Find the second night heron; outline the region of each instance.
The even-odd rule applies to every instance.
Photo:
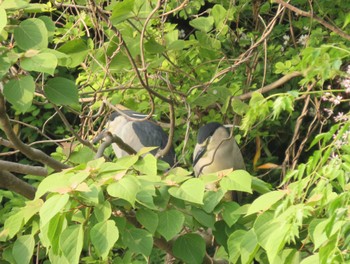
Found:
[[[129,110],[120,110],[123,115],[117,112],[112,113],[107,126],[107,130],[111,133],[121,138],[122,140],[136,151],[138,152],[141,148],[146,147],[159,147],[160,149],[164,149],[166,145],[168,140],[168,136],[160,126],[153,120],[135,121],[131,119],[144,119],[146,115]],[[172,147],[165,156],[160,158],[165,161],[171,166],[173,166],[175,161],[175,153],[173,147]],[[129,155],[128,153],[120,149],[117,144],[113,143],[112,146],[115,153],[118,158]],[[157,153],[158,149],[151,151],[150,153],[154,155]]]
[[[224,126],[216,122],[212,122],[205,125],[198,130],[197,143],[195,147],[193,158],[193,167],[196,178],[202,174],[213,173],[219,171],[232,168],[235,170],[241,169],[245,169],[245,164],[240,150],[234,138],[230,138],[230,133]]]

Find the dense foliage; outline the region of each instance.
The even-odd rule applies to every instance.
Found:
[[[349,59],[350,55],[350,1],[283,1],[161,0],[74,0],[60,1],[0,0],[0,144],[1,148],[0,173],[0,263],[159,263],[163,262],[212,263],[345,263],[350,261],[350,193],[350,127],[349,123],[350,73]],[[110,113],[116,105],[152,115],[167,131],[176,149],[178,163],[172,169],[148,153],[151,149],[144,149],[138,154],[116,159],[109,148],[105,152],[105,157],[95,158],[98,146],[90,143],[102,130]],[[192,176],[191,160],[197,129],[211,120],[232,125],[236,140],[242,147],[248,170],[225,171],[196,178]],[[243,200],[239,203],[225,199],[225,194],[232,191],[244,192]],[[206,184],[216,185],[216,189],[206,190]]]

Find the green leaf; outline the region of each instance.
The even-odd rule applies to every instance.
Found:
[[[61,105],[74,105],[79,103],[79,99],[78,92],[77,88],[74,82],[68,79],[60,77],[57,77],[50,79],[46,84],[44,88],[45,94],[50,101],[56,104]]]
[[[264,194],[270,192],[272,187],[270,186],[272,185],[256,177],[252,177],[252,189],[257,192],[261,194]]]
[[[147,175],[156,175],[157,173],[157,159],[151,154],[147,154],[147,155],[137,161],[138,162],[134,164],[134,168],[140,172]]]
[[[48,45],[48,32],[44,22],[42,20],[35,18],[30,18],[21,22],[14,30],[14,37],[17,44],[22,50],[36,49],[38,50],[46,48]]]
[[[212,8],[211,13],[212,17],[213,16],[216,27],[218,27],[220,23],[222,23],[226,18],[227,20],[227,10],[221,5],[217,4]]]
[[[301,264],[311,264],[320,263],[319,255],[317,252],[316,254],[309,256],[304,259],[299,263]]]
[[[205,32],[209,32],[213,27],[214,22],[214,18],[211,16],[207,17],[199,17],[192,20],[190,20],[189,24],[194,28]]]
[[[192,207],[191,210],[191,212],[194,218],[202,225],[209,228],[214,229],[215,219],[215,215],[213,214],[208,214],[202,210],[196,207]]]
[[[256,199],[251,205],[248,210],[247,215],[253,214],[261,211],[265,211],[267,210],[278,201],[282,199],[287,193],[285,190],[277,190],[279,191],[274,191],[264,194]]]
[[[123,199],[129,202],[133,207],[135,206],[136,196],[140,189],[140,184],[138,180],[137,180],[135,176],[126,176],[121,179],[111,184],[107,187],[107,191],[109,195]]]
[[[323,244],[329,240],[326,233],[326,227],[329,221],[327,220],[329,219],[320,220],[322,219],[314,219],[310,224],[309,232],[311,235],[312,240],[314,243],[314,251],[315,251]]]
[[[175,197],[183,200],[199,204],[203,204],[203,200],[205,188],[203,181],[197,178],[191,178],[183,183],[179,188],[170,188],[169,191],[170,194]]]
[[[25,219],[22,211],[18,211],[20,212],[15,213],[5,220],[4,227],[8,234],[8,238],[10,239],[14,237],[24,225],[24,219]]]
[[[0,5],[2,8],[7,9],[22,9],[28,6],[30,4],[26,1],[22,0],[4,0]]]
[[[116,25],[120,23],[125,20],[134,16],[133,10],[134,8],[134,4],[135,0],[125,0],[121,2],[119,2],[116,4],[115,5],[112,12],[111,21],[113,25]]]
[[[198,263],[198,264],[203,263],[203,259],[205,255],[205,242],[203,238],[199,235],[197,234],[186,234],[182,236],[181,236],[174,241],[173,250],[174,256],[182,260],[187,263],[195,264]]]
[[[234,171],[230,173],[220,181],[220,185],[225,191],[229,190],[240,191],[251,193],[252,193],[251,185],[252,179],[252,177],[247,171],[243,170],[234,170]]]
[[[70,41],[68,41],[59,48],[58,47],[58,51],[63,53],[67,55],[69,55],[68,59],[61,58],[60,63],[61,65],[72,68],[76,67],[82,63],[85,59],[89,51],[88,47],[83,39],[79,38]]]
[[[51,53],[41,53],[37,55],[29,58],[24,58],[21,62],[21,66],[24,70],[29,71],[35,71],[39,72],[46,73],[53,75],[57,66],[58,61],[56,57],[56,56]]]
[[[153,39],[151,39],[147,41],[144,46],[146,51],[152,54],[161,53],[165,51],[165,47],[161,45],[156,41]]]
[[[0,57],[0,79],[2,79],[7,73],[8,75],[8,72],[11,66],[10,59],[4,54],[3,53]]]
[[[62,195],[56,194],[47,199],[44,204],[41,208],[39,212],[40,218],[40,222],[41,226],[43,226],[47,224],[53,217],[63,209],[69,200],[69,195],[67,194]]]
[[[6,98],[14,107],[14,108],[22,113],[24,113],[29,109],[32,104],[33,96],[34,98],[35,87],[35,83],[32,76],[23,76],[19,78],[21,79],[15,79],[11,80],[7,83],[4,86],[4,94]]]
[[[15,241],[12,249],[12,253],[13,257],[16,261],[16,263],[21,264],[25,264],[30,263],[31,257],[32,259],[35,243],[34,237],[31,235],[24,235],[22,236],[21,236]]]
[[[241,214],[236,211],[239,207],[240,208],[239,204],[238,204],[234,202],[225,202],[223,206],[222,216],[224,220],[227,224],[230,227],[237,222],[241,215]]]
[[[61,234],[59,239],[60,243],[60,247],[64,256],[70,264],[78,264],[79,262],[80,256],[83,246],[84,233],[82,225],[71,225],[66,228]]]
[[[4,8],[0,6],[0,32],[2,31],[7,24],[7,16],[6,12]]]
[[[246,114],[249,108],[249,106],[245,103],[238,99],[233,99],[231,104],[232,106],[233,111],[239,115],[241,116],[245,116],[243,115]]]
[[[228,247],[228,251],[230,263],[237,263],[237,261],[239,258],[241,254],[241,244],[244,237],[247,232],[248,231],[242,230],[236,230],[238,231],[234,231],[229,237],[227,243]]]
[[[60,240],[58,239],[63,231],[64,230],[66,229],[67,225],[67,221],[64,214],[56,214],[56,216],[52,218],[48,224],[40,228],[40,232],[39,236],[40,238],[40,242],[47,248],[51,247],[53,253],[58,254],[59,254],[60,250]]]
[[[45,193],[50,192],[57,192],[64,193],[72,191],[76,187],[82,182],[90,175],[90,171],[79,171],[78,173],[74,173],[67,171],[69,172],[61,172],[50,175],[45,178],[39,185],[35,195],[35,199],[37,199],[44,195]]]
[[[209,191],[205,192],[204,197],[203,205],[203,209],[208,213],[211,213],[220,202],[224,196],[225,194],[225,192],[221,189],[217,190],[219,191]]]
[[[286,111],[290,114],[292,113],[294,109],[293,105],[293,101],[291,97],[292,96],[280,96],[274,101],[273,106],[273,119],[275,119],[279,117],[279,116],[282,111]]]
[[[136,218],[141,225],[142,225],[149,231],[153,234],[154,234],[157,229],[158,223],[159,221],[157,213],[153,212],[152,210],[146,209],[138,209],[136,213]]]
[[[123,234],[123,241],[126,246],[133,252],[136,253],[140,253],[146,256],[150,256],[153,246],[153,238],[151,234],[147,231],[142,229],[134,228],[130,228],[132,229],[126,229]]]
[[[259,247],[256,235],[255,236],[254,230],[251,229],[244,235],[240,244],[240,250],[242,263],[252,263],[253,260],[259,248]]]
[[[184,215],[180,212],[172,209],[173,210],[169,210],[163,211],[158,213],[159,223],[157,229],[158,232],[168,241],[174,237],[182,230],[184,221],[185,219]]]
[[[99,222],[101,222],[105,221],[110,218],[112,212],[111,205],[109,201],[105,201],[102,203],[97,204],[94,208],[94,214],[96,218]]]
[[[109,221],[101,222],[92,227],[90,231],[90,235],[91,241],[96,250],[97,254],[102,257],[103,260],[107,259],[108,254],[110,250],[111,250],[118,239],[119,237],[119,233],[118,229],[115,224],[113,220],[107,220]]]

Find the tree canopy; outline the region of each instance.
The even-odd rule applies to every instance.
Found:
[[[164,262],[205,263],[345,263],[350,261],[350,221],[349,217],[350,187],[350,48],[350,2],[338,0],[331,1],[193,0],[65,0],[0,0],[0,256],[0,263],[158,263]],[[174,144],[178,164],[172,168],[149,153],[152,147],[117,160],[110,147],[103,149],[93,141],[103,130],[109,116],[117,107],[141,112],[157,121],[169,135],[168,145]],[[198,128],[212,120],[229,125],[245,159],[247,170],[229,170],[193,178],[191,162]],[[243,192],[243,199],[239,203],[225,199],[225,194],[233,191]],[[214,185],[214,189],[206,189],[207,184]]]

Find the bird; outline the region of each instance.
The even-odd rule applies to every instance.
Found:
[[[137,152],[144,147],[159,147],[149,152],[152,154],[155,155],[159,149],[164,149],[168,140],[168,136],[164,130],[152,119],[140,121],[135,121],[135,119],[144,119],[146,115],[130,110],[119,110],[119,112],[113,112],[110,116],[107,125],[107,129],[112,135],[116,135]],[[168,163],[172,167],[175,162],[175,151],[172,145],[167,154],[159,159]],[[119,158],[129,155],[128,153],[119,148],[117,144],[113,143],[112,147],[118,159]]]
[[[215,173],[222,170],[234,168],[234,170],[245,169],[245,163],[241,152],[234,138],[230,137],[230,133],[224,126],[217,122],[210,122],[199,129],[197,137],[197,141],[193,155],[193,167],[195,176],[198,177],[203,174]]]

